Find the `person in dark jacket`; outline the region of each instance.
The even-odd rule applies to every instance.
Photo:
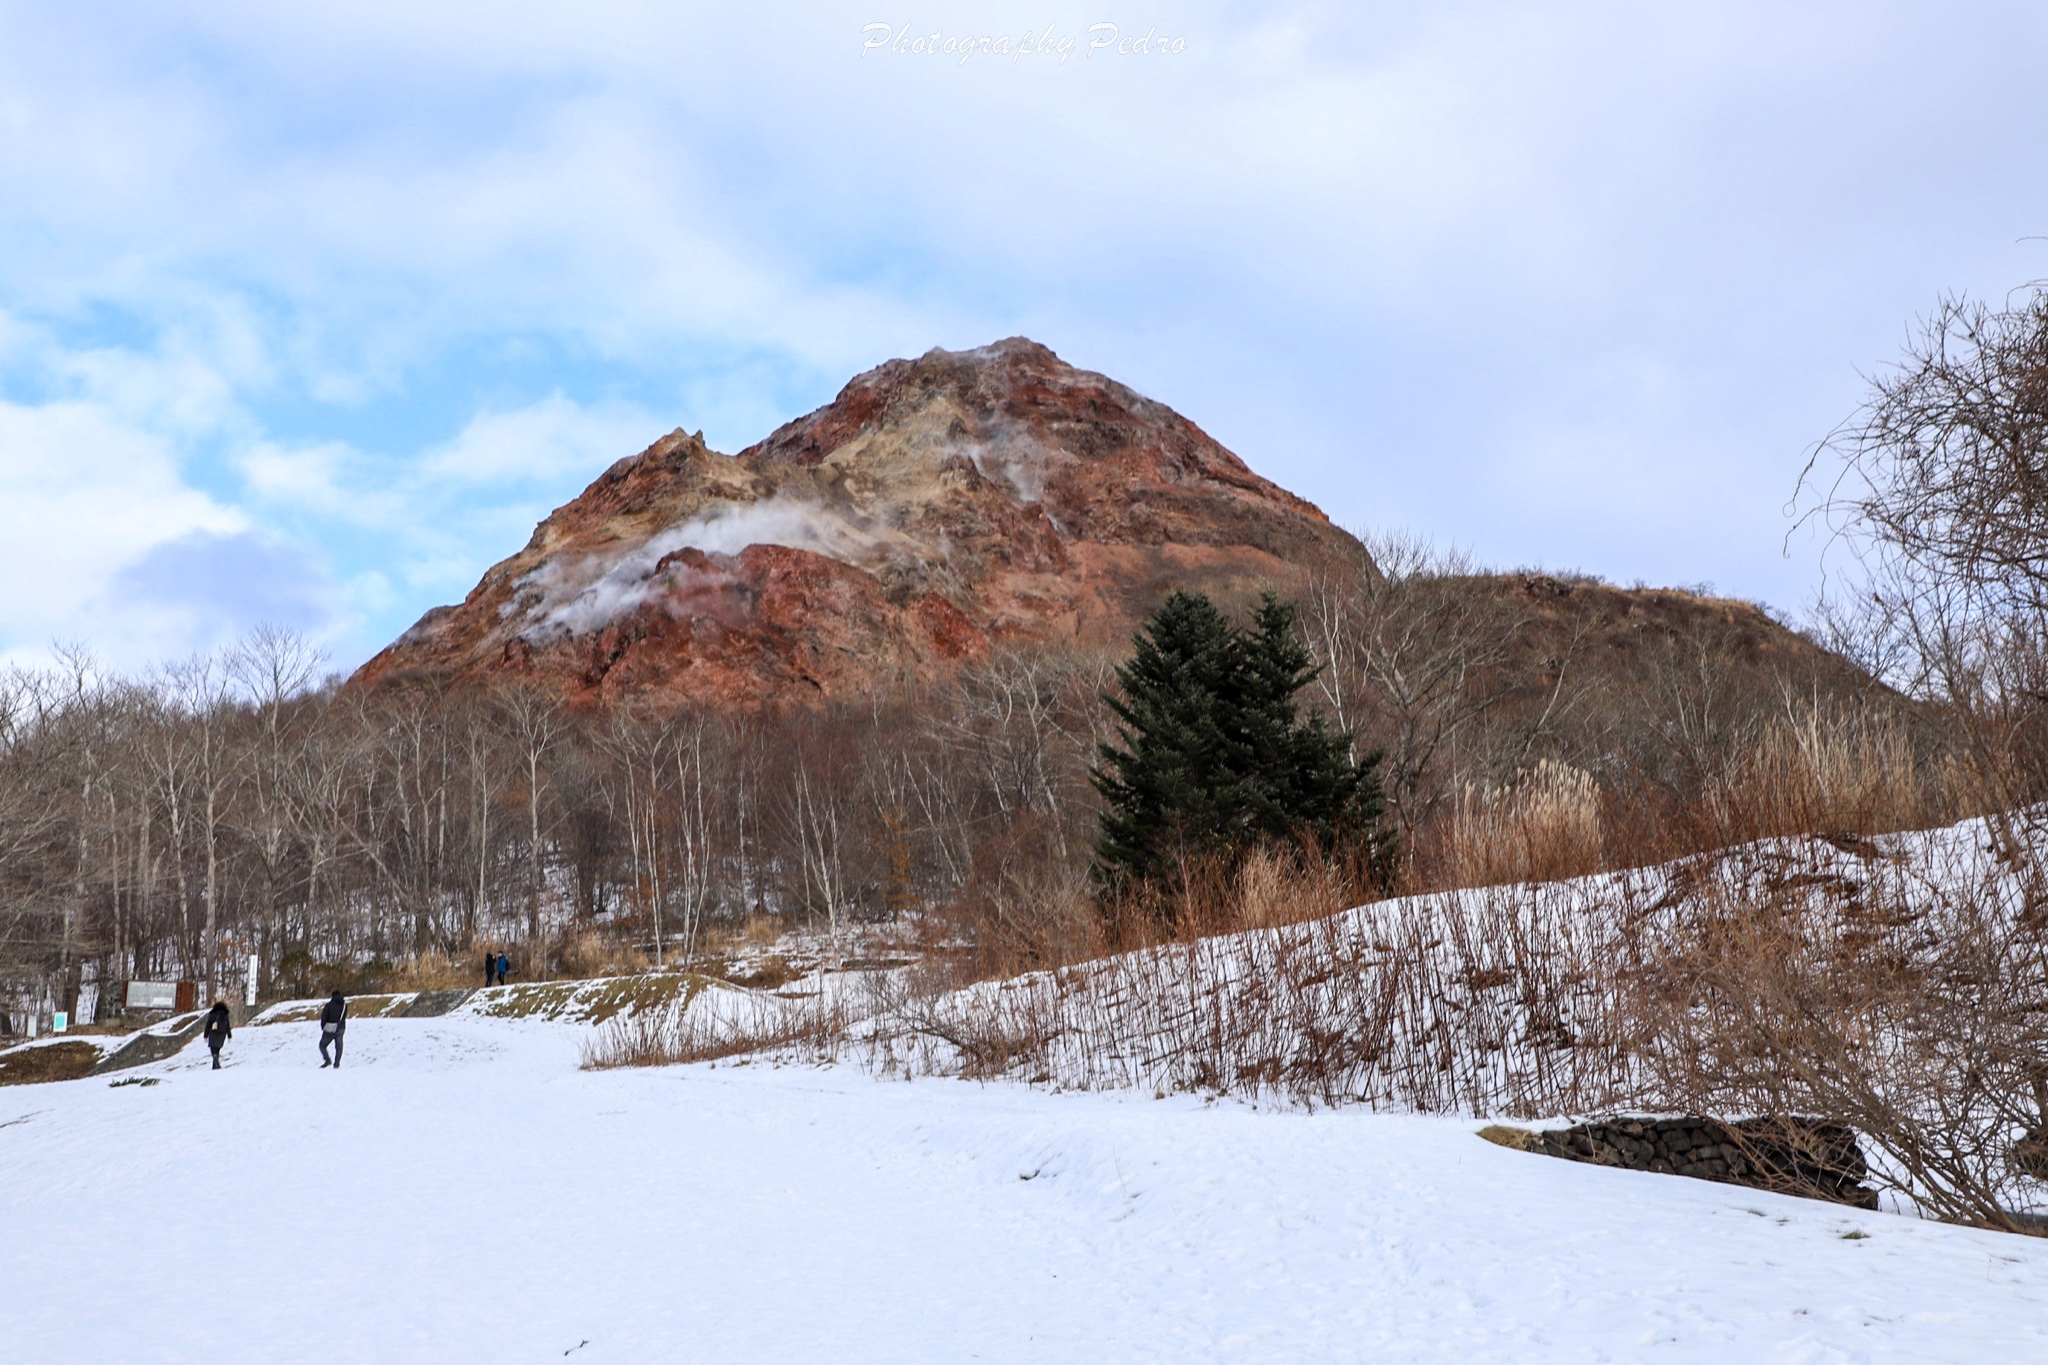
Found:
[[[331,1064],[337,1069],[341,1064],[346,1017],[346,1005],[342,992],[336,988],[321,1012],[321,1037],[319,1046],[323,1069]],[[328,1056],[330,1044],[333,1050],[331,1063]]]
[[[203,1035],[212,1057],[212,1069],[221,1069],[220,1057],[222,1046],[231,1036],[231,1021],[229,1009],[223,1001],[216,1000],[205,1020]]]
[[[486,988],[498,984],[498,956],[494,950],[487,950],[484,962],[484,967],[486,975]]]
[[[510,968],[509,958],[501,952],[496,958],[496,967],[498,975],[498,984],[505,984],[507,974]]]

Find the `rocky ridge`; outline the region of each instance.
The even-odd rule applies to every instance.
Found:
[[[711,451],[699,435],[674,432],[617,464],[539,525],[527,547],[492,568],[459,606],[436,608],[357,672],[353,686],[529,680],[576,704],[725,705],[848,697],[924,682],[1006,645],[1120,645],[1166,593],[1184,585],[1237,603],[1268,587],[1289,593],[1327,556],[1359,554],[1358,544],[1312,505],[1264,479],[1183,416],[1099,374],[1076,369],[1033,341],[1014,337],[983,348],[891,361],[852,380],[833,401],[733,456]]]

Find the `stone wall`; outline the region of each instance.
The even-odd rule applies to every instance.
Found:
[[[1877,1192],[1861,1184],[1869,1171],[1853,1129],[1811,1118],[1745,1120],[1729,1123],[1703,1117],[1658,1118],[1617,1118],[1534,1134],[1527,1149],[1570,1160],[1719,1181],[1872,1209],[1877,1208]]]

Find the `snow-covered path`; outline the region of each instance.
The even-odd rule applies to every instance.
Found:
[[[878,1081],[848,1069],[731,1067],[580,1073],[574,1027],[456,1017],[352,1022],[344,1070],[319,1071],[312,1024],[241,1029],[222,1073],[207,1073],[203,1048],[129,1075],[162,1077],[155,1087],[91,1081],[0,1089],[0,1359],[19,1365],[85,1360],[325,1362],[1554,1361],[2048,1361],[2048,1244],[1665,1177],[1599,1170],[1493,1148],[1465,1122],[1344,1112],[1309,1115],[1133,1096],[1048,1094],[1010,1085]]]

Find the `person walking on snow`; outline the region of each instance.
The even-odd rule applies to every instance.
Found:
[[[346,1006],[343,993],[337,988],[321,1011],[321,1035],[319,1047],[323,1068],[331,1065],[338,1069],[341,1063],[346,1016]],[[328,1056],[330,1044],[334,1050],[331,1063]]]
[[[212,1069],[221,1069],[220,1055],[223,1044],[231,1037],[231,1022],[229,1009],[223,1001],[217,999],[205,1019],[203,1035],[212,1057]]]
[[[498,963],[499,960],[495,950],[487,950],[484,961],[484,967],[486,975],[486,988],[499,983]]]

